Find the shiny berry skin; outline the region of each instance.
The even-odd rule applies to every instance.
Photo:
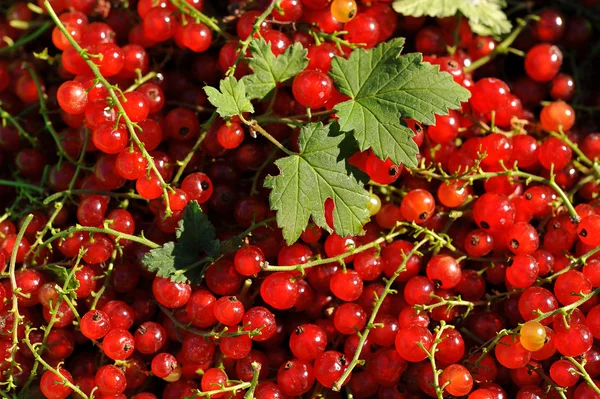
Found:
[[[533,31],[534,36],[541,42],[549,42],[554,43],[561,39],[565,31],[565,19],[560,11],[553,9],[545,9],[538,14],[539,20],[534,24]]]
[[[71,383],[73,383],[73,378],[67,370],[61,367],[58,371],[62,376],[62,378],[58,376],[52,371],[48,370],[43,373],[39,385],[42,392],[47,399],[66,399],[71,394],[72,390],[69,386],[63,384],[63,379],[65,379]]]
[[[144,175],[147,169],[147,161],[138,148],[132,147],[134,148],[126,148],[118,153],[115,164],[115,170],[120,176],[128,180],[136,180]]]
[[[268,309],[260,306],[255,306],[246,311],[242,323],[245,331],[251,331],[261,327],[260,333],[252,337],[253,341],[265,341],[272,337],[276,332],[277,327],[275,317]]]
[[[492,111],[496,111],[508,101],[508,97],[510,90],[507,84],[501,80],[494,78],[483,78],[475,83],[472,90],[472,96],[469,101],[475,111],[485,114],[489,119]]]
[[[126,114],[133,123],[144,121],[147,118],[150,111],[150,106],[149,102],[144,94],[137,92],[130,92],[124,94],[124,99],[121,103],[124,109]]]
[[[546,331],[544,327],[541,323],[534,321],[529,321],[524,323],[520,330],[520,342],[526,350],[530,351],[535,352],[543,348],[545,343],[546,335]]]
[[[153,282],[152,286],[152,290],[157,301],[162,305],[168,308],[176,308],[184,306],[188,301],[191,295],[191,287],[189,284],[172,282],[169,278],[156,277]]]
[[[460,282],[461,276],[461,269],[455,259],[447,255],[436,255],[430,259],[427,265],[426,270],[427,277],[439,288],[448,289],[454,288]]]
[[[529,255],[517,255],[510,260],[509,259],[508,266],[509,266],[506,270],[506,279],[513,287],[520,288],[526,288],[534,284],[539,272],[539,267],[535,258]]]
[[[247,246],[239,249],[236,253],[234,259],[234,267],[237,272],[244,276],[251,276],[261,272],[261,265],[265,260],[264,254],[260,248],[252,245]]]
[[[459,397],[466,395],[473,389],[473,378],[468,370],[464,366],[457,364],[452,364],[444,369],[440,377],[440,384],[445,386],[445,391],[452,395]]]
[[[333,294],[338,298],[344,301],[351,302],[357,300],[363,292],[363,282],[357,272],[353,270],[344,271],[339,269],[332,277],[330,281],[330,288]]]
[[[367,315],[363,308],[355,303],[344,303],[337,308],[334,314],[333,320],[336,330],[345,335],[353,334],[357,331],[361,331],[364,327],[366,323]]]
[[[574,109],[566,103],[561,101],[552,102],[543,108],[540,114],[540,121],[544,129],[548,131],[558,132],[560,131],[567,132],[574,126],[576,117]]]
[[[331,68],[331,63],[333,58],[340,55],[339,51],[334,44],[327,43],[323,43],[319,45],[311,45],[308,49],[308,53],[309,63],[306,69],[316,69],[320,70],[324,72],[329,72]]]
[[[135,348],[133,336],[126,330],[115,328],[109,331],[105,336],[102,342],[102,348],[106,356],[114,360],[125,360],[133,354]]]
[[[293,81],[292,88],[295,99],[302,105],[314,109],[322,108],[331,97],[333,88],[333,84],[331,78],[323,72],[316,70],[305,70],[296,76]]]
[[[201,23],[188,23],[184,28],[183,34],[184,42],[185,46],[194,52],[199,53],[203,52],[209,49],[212,42],[212,32],[205,24]]]
[[[279,5],[279,7],[272,11],[272,16],[276,21],[283,22],[291,22],[299,20],[302,15],[303,9],[303,5],[301,0],[283,0]]]
[[[290,334],[289,345],[290,349],[296,358],[307,361],[313,360],[321,353],[325,350],[327,343],[327,337],[324,331],[319,327],[313,324],[305,324],[297,327],[291,335]]]
[[[531,254],[538,249],[539,243],[539,238],[536,229],[528,223],[520,222],[514,224],[508,231],[506,239],[508,248],[516,255],[524,255]]]
[[[343,37],[351,43],[363,43],[367,49],[374,47],[377,43],[379,39],[381,29],[376,19],[364,13],[359,13],[350,21],[345,24],[343,30],[349,32]]]
[[[90,339],[99,339],[103,337],[107,334],[111,327],[109,316],[104,312],[100,310],[90,310],[83,316],[81,320],[80,327],[82,334],[86,337]]]
[[[125,391],[127,383],[125,375],[121,369],[113,365],[105,365],[98,369],[95,376],[95,383],[99,391],[104,395],[118,395]]]
[[[129,135],[124,125],[119,125],[115,128],[114,124],[109,122],[100,124],[93,132],[92,137],[94,145],[103,152],[109,154],[117,154],[124,150],[129,140]]]
[[[223,297],[216,301],[214,308],[214,316],[218,321],[226,326],[234,326],[238,324],[242,321],[244,314],[244,305],[234,296],[230,296],[228,297]]]
[[[409,327],[401,329],[395,339],[395,345],[396,349],[402,358],[410,362],[419,362],[427,358],[427,354],[423,349],[429,350],[433,344],[434,338],[430,331],[426,328],[414,325]],[[418,343],[422,344],[423,348],[422,348]]]
[[[400,209],[405,220],[419,224],[422,224],[426,222],[433,216],[435,208],[435,200],[432,195],[428,191],[421,189],[415,189],[406,194],[401,203]]]
[[[397,180],[401,173],[402,169],[402,165],[396,165],[388,158],[385,162],[379,159],[374,153],[370,153],[367,159],[365,171],[373,181],[379,184],[390,184]]]
[[[201,387],[204,392],[220,390],[223,386],[227,386],[228,379],[226,373],[222,369],[218,368],[210,368],[204,372],[201,381]],[[217,398],[221,398],[225,396],[225,393],[216,393],[210,396]]]
[[[556,333],[555,342],[556,348],[561,355],[565,356],[570,356],[574,357],[583,355],[586,352],[591,349],[594,339],[588,327],[582,324],[570,322],[569,328],[560,327],[555,329]]]
[[[589,280],[583,273],[575,270],[570,270],[565,273],[560,275],[555,281],[554,294],[556,295],[556,299],[563,305],[568,305],[573,303],[580,299],[581,299],[580,294],[584,295],[589,294],[592,290],[591,282]]]
[[[288,396],[299,396],[309,391],[313,386],[315,379],[315,374],[313,368],[310,363],[296,358],[285,363],[279,368],[277,375],[277,383],[282,393]]]
[[[358,10],[357,5],[355,0],[333,0],[330,10],[333,17],[338,21],[345,23],[351,21],[357,14]]]
[[[151,371],[156,377],[164,379],[171,382],[176,381],[180,378],[181,374],[181,369],[178,363],[176,357],[168,353],[159,353],[152,359],[151,366]]]
[[[147,15],[143,19],[142,23],[144,35],[151,40],[158,42],[166,41],[174,35],[175,31],[176,23],[171,11],[163,8],[155,7],[148,11]]]
[[[230,149],[237,148],[241,144],[244,139],[244,131],[239,123],[232,122],[232,123],[221,126],[218,131],[217,135],[217,139],[219,143],[223,148]]]
[[[596,215],[590,215],[583,218],[578,225],[577,229],[577,233],[580,240],[585,244],[591,246],[596,246],[600,245],[600,216]]]
[[[566,360],[556,360],[551,366],[549,372],[550,376],[554,382],[558,385],[562,387],[571,387],[576,385],[580,377],[575,366],[570,361]]]
[[[514,222],[515,212],[513,204],[504,195],[490,193],[486,193],[476,200],[473,210],[473,216],[475,221],[479,227],[487,231],[496,232],[502,229],[507,228],[512,226]]]
[[[135,350],[143,354],[154,354],[164,347],[167,341],[167,335],[165,330],[160,324],[150,321],[142,324],[137,328],[134,334]]]
[[[525,366],[529,361],[531,357],[531,352],[525,349],[517,336],[509,336],[501,337],[494,349],[494,353],[498,362],[505,367],[512,369],[517,369]]]
[[[558,47],[548,44],[538,44],[528,51],[525,60],[525,70],[530,78],[538,82],[547,82],[553,79],[558,73],[562,64],[563,55]]]
[[[198,172],[187,175],[182,182],[181,188],[186,194],[190,201],[196,201],[201,204],[209,200],[213,192],[213,185],[211,179],[205,174],[201,172]]]
[[[315,377],[319,383],[321,383],[324,387],[331,388],[336,381],[342,376],[348,364],[343,354],[336,351],[326,351],[321,354],[315,359],[314,366],[314,371]]]
[[[83,84],[75,81],[67,81],[60,86],[56,95],[60,107],[68,113],[75,115],[81,114],[84,112],[88,102],[88,94]]]
[[[427,278],[423,276],[415,276],[408,280],[404,289],[404,300],[410,305],[426,305],[430,303],[435,290],[435,284]]]
[[[467,234],[464,245],[465,247],[465,251],[470,255],[476,257],[481,257],[489,254],[494,247],[493,240],[493,236],[485,230],[480,229],[476,229]]]

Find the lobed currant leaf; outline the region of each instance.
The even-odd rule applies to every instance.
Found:
[[[195,283],[200,276],[197,272],[198,268],[183,272],[186,268],[199,260],[202,253],[212,257],[220,254],[221,244],[216,238],[216,233],[214,227],[195,200],[186,205],[182,219],[176,231],[177,242],[167,242],[162,247],[150,250],[143,258],[142,262],[149,271],[156,272],[158,277],[169,278],[175,282],[184,282],[189,280]]]
[[[324,214],[324,203],[330,197],[335,205],[333,216],[335,232],[341,236],[356,235],[362,233],[362,226],[369,220],[369,212],[366,206],[369,199],[369,195],[346,160],[345,138],[343,134],[334,135],[331,129],[332,125],[324,125],[320,123],[311,123],[301,128],[298,141],[300,153],[281,158],[275,162],[280,170],[279,176],[267,176],[264,186],[272,189],[270,196],[271,209],[277,210],[277,221],[283,232],[283,236],[288,244],[295,242],[306,227],[311,216],[315,224],[331,232],[326,222]]]
[[[422,62],[422,54],[414,53],[401,56],[404,40],[400,38],[381,44],[370,50],[356,49],[347,60],[341,57],[334,57],[330,74],[341,92],[352,98],[335,106],[341,130],[345,132],[352,132],[362,151],[371,148],[382,161],[388,158],[396,164],[403,164],[410,167],[416,167],[418,148],[412,139],[414,133],[401,123],[399,118],[411,118],[427,124],[435,124],[435,114],[446,115],[449,109],[458,109],[462,101],[466,101],[470,95],[469,91],[455,82],[449,74],[439,72],[439,67]]]
[[[287,48],[284,53],[278,56],[274,55],[271,49],[271,44],[261,38],[252,40],[249,46],[252,57],[248,59],[248,63],[254,74],[246,75],[241,79],[245,84],[247,91],[247,96],[251,99],[262,99],[269,95],[276,87],[277,83],[284,82],[292,78],[305,69],[308,64],[307,51],[300,43],[295,43]]]
[[[253,113],[254,109],[247,95],[245,85],[243,81],[239,81],[233,77],[227,77],[220,81],[220,90],[209,86],[204,87],[205,93],[206,93],[211,104],[216,107],[216,110],[219,115],[224,118],[228,118],[237,115],[241,115],[246,112]]]
[[[471,0],[394,0],[393,7],[396,12],[401,14],[415,17],[428,16],[441,18],[453,16],[459,12],[469,19],[469,23],[473,32],[480,35],[498,35],[512,31],[512,26],[502,8],[506,6],[505,0],[479,0],[475,1]]]
[[[44,266],[44,270],[52,272],[57,278],[59,286],[62,286],[65,292],[70,292],[75,290],[79,288],[79,281],[73,276],[69,277],[71,271],[62,266],[54,264],[49,264]]]

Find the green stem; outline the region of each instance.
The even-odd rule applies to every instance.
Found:
[[[42,243],[39,247],[43,248],[57,239],[66,237],[75,232],[104,233],[115,237],[117,241],[121,239],[132,241],[146,246],[152,249],[159,248],[159,245],[143,237],[123,233],[106,227],[102,228],[82,226],[75,226],[64,231],[57,233]]]
[[[206,331],[202,331],[192,328],[188,325],[181,323],[170,310],[166,308],[160,304],[158,304],[159,309],[173,322],[175,326],[188,332],[192,334],[200,336],[204,338],[208,338],[215,339],[227,337],[235,337],[245,335],[252,337],[259,334],[262,327],[252,330],[242,330],[241,327],[238,331],[232,332]]]
[[[46,347],[47,340],[53,326],[57,319],[58,311],[62,302],[63,296],[59,296],[58,300],[56,304],[51,304],[50,313],[50,320],[44,330],[44,335],[38,350],[37,349],[37,354],[41,357]],[[74,276],[76,271],[80,270],[79,266],[83,253],[84,252],[80,252],[75,262],[63,284],[63,290],[65,290],[71,280]],[[39,362],[36,358],[29,377],[21,390],[26,391],[27,388],[35,378],[39,366]]]
[[[233,76],[235,72],[238,65],[245,56],[247,50],[251,42],[255,36],[260,30],[262,24],[275,8],[277,5],[278,7],[283,0],[272,0],[269,6],[264,10],[262,14],[258,16],[253,25],[253,29],[246,39],[240,41],[237,49],[238,53],[237,57],[233,65],[226,71],[226,76]]]
[[[25,189],[37,192],[38,193],[42,193],[45,191],[42,187],[26,183],[20,181],[8,180],[0,179],[0,185],[3,186],[8,186]]]
[[[157,76],[157,72],[152,71],[141,77],[135,80],[134,84],[133,84],[128,88],[123,92],[125,93],[132,92],[138,89],[139,87],[153,79],[153,78]]]
[[[243,123],[250,127],[250,129],[259,133],[263,136],[283,152],[289,155],[297,155],[297,154],[289,150],[281,143],[271,135],[264,129],[258,124],[256,120],[249,121],[241,116],[240,117]]]
[[[500,54],[506,54],[509,50],[510,47],[527,25],[529,19],[532,19],[532,17],[526,17],[525,19],[517,18],[517,26],[503,41],[499,43],[491,53],[479,59],[474,61],[468,66],[464,68],[464,72],[471,72],[482,66],[486,64]]]
[[[9,378],[12,383],[15,367],[19,367],[15,357],[19,349],[18,328],[24,318],[19,314],[18,301],[18,297],[21,290],[17,285],[15,272],[18,250],[27,228],[34,216],[33,214],[29,214],[25,219],[16,237],[14,245],[11,254],[9,266],[9,275],[12,292],[12,305],[11,312],[13,315],[12,340],[12,345],[9,351],[10,367]]]
[[[37,147],[37,138],[32,137],[29,133],[25,131],[18,121],[11,115],[7,111],[0,107],[0,117],[3,121],[6,120],[10,122],[17,130],[20,136],[26,139],[33,147]]]
[[[227,40],[231,39],[231,35],[222,30],[218,23],[219,22],[215,19],[207,16],[193,7],[192,5],[188,3],[184,0],[169,0],[174,5],[183,13],[192,17],[208,26],[212,30],[216,32]]]
[[[171,182],[173,184],[177,184],[184,172],[187,166],[200,147],[207,135],[209,129],[217,118],[218,114],[214,111],[213,113],[207,122],[204,123],[201,127],[201,133],[193,147],[188,153],[184,159],[180,162],[178,170]]]
[[[600,389],[595,383],[585,368],[583,364],[582,364],[572,357],[566,356],[565,358],[571,362],[578,370],[579,371],[579,375],[583,378],[589,387],[593,389],[596,393],[596,394],[600,395]]]
[[[72,158],[69,154],[65,152],[60,142],[60,139],[58,134],[54,128],[52,122],[49,117],[45,99],[45,95],[42,90],[39,80],[36,73],[30,65],[26,64],[25,68],[29,73],[33,81],[37,91],[39,102],[39,112],[42,116],[44,120],[45,126],[47,130],[50,134],[55,142],[59,152],[59,156],[63,157],[67,160],[72,164],[77,164],[77,161]],[[84,148],[81,150],[85,152]]]
[[[35,40],[46,32],[53,25],[49,22],[45,22],[36,30],[29,35],[23,37],[16,41],[10,46],[5,47],[0,50],[0,54],[2,54],[11,51],[11,50],[22,49],[24,45],[30,42]]]
[[[444,320],[440,320],[440,324],[436,329],[436,334],[432,345],[429,351],[420,343],[419,343],[422,348],[426,353],[431,365],[433,374],[433,384],[436,394],[437,399],[443,399],[444,387],[440,387],[439,382],[439,375],[441,374],[441,370],[437,370],[437,367],[435,359],[435,354],[437,350],[437,346],[444,340],[441,337],[443,331],[449,328],[455,328],[452,326],[446,324]]]
[[[373,310],[369,319],[364,329],[360,334],[360,338],[353,358],[343,374],[333,385],[332,388],[335,391],[339,391],[346,380],[350,375],[355,367],[361,362],[360,355],[371,330],[375,327],[375,320],[384,301],[388,294],[392,292],[391,286],[399,275],[405,268],[408,261],[414,254],[416,254],[419,248],[429,242],[429,238],[425,238],[414,245],[414,246],[409,253],[405,255],[403,260],[394,273],[386,282],[385,288],[374,304]]]
[[[141,196],[134,193],[118,193],[99,190],[75,189],[71,190],[67,190],[55,193],[49,196],[44,199],[43,204],[46,205],[51,203],[56,200],[65,196],[80,195],[86,195],[93,194],[112,197],[115,198],[124,198],[129,199],[146,200]],[[2,185],[1,180],[0,185]]]

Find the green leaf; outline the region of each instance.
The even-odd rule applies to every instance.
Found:
[[[460,10],[469,20],[470,26],[473,32],[479,35],[498,35],[512,31],[512,25],[505,14],[502,10],[503,2],[488,0],[484,0],[477,3],[467,1],[461,6]]]
[[[305,69],[308,64],[307,51],[300,43],[295,43],[287,48],[284,53],[276,57],[271,50],[271,44],[260,38],[252,41],[249,45],[252,56],[248,61],[250,67],[253,71],[253,74],[244,76],[242,79],[247,89],[247,94],[250,99],[262,99],[269,95],[276,87],[277,83],[284,82],[292,78]]]
[[[209,86],[203,87],[211,104],[216,107],[219,115],[224,118],[228,118],[237,115],[241,115],[245,112],[254,113],[254,108],[247,96],[244,81],[239,81],[233,77],[228,77],[220,81],[220,90]]]
[[[474,32],[480,35],[498,35],[511,32],[512,26],[502,9],[507,3],[503,0],[395,0],[393,4],[394,10],[401,14],[415,17],[428,16],[442,18],[452,16],[459,12],[469,19],[470,26]]]
[[[182,218],[176,231],[176,237],[178,241],[178,247],[187,251],[196,253],[203,252],[207,255],[213,257],[218,255],[220,251],[220,243],[216,238],[216,232],[214,227],[206,215],[202,211],[197,201],[192,201],[186,207]]]
[[[157,276],[170,279],[175,282],[185,282],[189,280],[193,282],[199,278],[198,267],[187,270],[191,265],[199,262],[202,252],[211,258],[220,254],[221,244],[216,238],[215,229],[196,201],[192,201],[186,207],[182,218],[176,231],[177,242],[169,242],[158,248],[150,250],[143,258],[142,262],[149,271],[157,272]]]
[[[67,292],[73,291],[79,288],[79,281],[72,275],[71,270],[59,265],[53,264],[49,264],[44,267],[44,271],[49,271],[53,273],[57,277],[59,285],[62,286],[64,291]]]
[[[366,206],[370,195],[354,176],[350,174],[343,147],[344,135],[333,136],[330,131],[331,125],[324,126],[320,123],[311,123],[301,128],[298,141],[300,153],[282,158],[275,162],[280,170],[279,176],[268,176],[265,182],[265,187],[271,188],[270,198],[271,208],[277,211],[277,223],[283,230],[283,236],[288,244],[295,242],[306,227],[311,216],[315,223],[326,230],[331,231],[324,219],[324,203],[329,197],[334,201],[335,207],[333,215],[335,232],[341,236],[361,234],[363,225],[369,220],[369,213]]]
[[[414,133],[400,122],[400,118],[411,118],[423,123],[435,124],[435,114],[446,115],[449,109],[458,109],[462,101],[466,101],[470,95],[468,90],[454,82],[450,74],[439,72],[439,67],[423,62],[421,54],[416,53],[400,56],[405,39],[394,39],[369,50],[355,49],[347,60],[336,56],[332,61],[331,75],[340,91],[351,99],[336,106],[336,114],[339,118],[340,130],[353,133],[361,151],[371,148],[380,159],[390,158],[394,163],[413,167],[417,166],[416,156],[418,152],[418,148],[412,139]]]

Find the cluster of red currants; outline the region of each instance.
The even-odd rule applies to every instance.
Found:
[[[585,45],[594,35],[589,19],[554,7],[538,11],[539,0],[514,12],[537,11],[536,18],[524,17],[504,40],[474,34],[466,17],[427,18],[398,15],[388,0],[288,0],[221,3],[198,0],[143,0],[124,2],[97,0],[38,0],[37,5],[15,2],[0,21],[0,55],[15,54],[14,59],[0,60],[0,153],[3,164],[0,202],[7,210],[0,220],[0,396],[56,399],[315,398],[391,399],[461,397],[472,399],[600,399],[600,301],[600,138],[597,113],[599,102],[575,85],[588,70],[566,69],[566,56],[593,65],[595,54],[585,54]],[[298,150],[298,127],[310,121],[334,121],[334,107],[349,98],[338,91],[329,73],[334,57],[347,57],[356,48],[369,49],[395,36],[407,36],[407,45],[471,92],[471,99],[427,126],[407,117],[401,121],[414,133],[419,167],[411,168],[378,158],[371,150],[354,153],[347,161],[370,177],[369,221],[363,235],[342,237],[311,223],[298,242],[286,246],[262,185],[266,175],[276,175],[280,147]],[[230,75],[240,78],[250,73],[248,43],[262,37],[277,57],[296,42],[307,48],[308,67],[279,87],[268,100],[253,104],[270,141],[258,136],[242,115],[225,120],[213,110],[202,88]],[[166,248],[181,237],[180,222],[192,200],[198,203],[215,227],[223,248],[219,256],[189,260],[189,270],[167,277],[148,270],[142,261],[151,249]],[[333,231],[336,205],[330,198],[323,204],[325,221]],[[179,278],[196,267],[203,269],[198,282]],[[583,8],[594,1],[572,2]]]

